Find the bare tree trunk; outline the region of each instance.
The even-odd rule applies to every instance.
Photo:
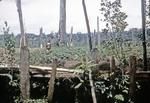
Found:
[[[94,46],[92,47],[96,48],[98,43],[96,42],[98,41],[97,38],[97,34],[95,28],[94,31],[94,35],[93,33],[94,38],[93,36],[94,40],[93,39],[94,43]]]
[[[85,2],[86,1],[82,0],[82,3],[85,17],[86,24],[88,33],[89,43],[89,48],[91,52],[92,49],[92,45],[91,34],[89,22],[86,8]]]
[[[99,25],[99,17],[97,15],[97,29],[98,41],[98,45],[100,45],[101,40],[100,36]]]
[[[69,39],[70,43],[71,44],[69,44],[71,48],[73,45],[73,27],[71,27],[71,29],[70,40]]]
[[[40,31],[40,48],[43,48],[43,41],[42,40],[43,28],[41,26]]]
[[[142,20],[142,29],[143,37],[142,35],[143,39],[143,53],[144,67],[145,72],[147,69],[147,53],[146,42],[145,29],[146,14],[145,16],[146,12],[145,14],[146,11],[145,8],[146,10],[145,5],[145,0],[141,0],[141,6]]]
[[[60,0],[60,14],[59,27],[60,43],[65,43],[66,27],[66,0]]]
[[[57,60],[55,60],[57,59],[53,60],[53,64],[51,77],[49,81],[48,95],[48,103],[52,103],[53,96],[54,90],[55,81],[57,69]]]
[[[24,31],[23,20],[22,13],[21,4],[21,0],[18,0],[16,1],[17,7],[19,18],[20,25],[21,35],[21,43],[20,47],[21,45],[20,50],[20,86],[22,99],[25,100],[29,99],[30,95],[30,86],[29,71],[29,49],[28,51],[26,36]]]

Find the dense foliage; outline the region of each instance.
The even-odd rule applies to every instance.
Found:
[[[98,103],[102,102],[103,103],[131,103],[129,95],[128,96],[129,90],[129,78],[127,75],[123,75],[118,72],[117,73],[105,74],[100,74],[99,76],[93,77],[95,89],[97,100]],[[91,90],[89,81],[88,76],[88,71],[85,71],[80,77],[68,78],[63,77],[61,78],[56,79],[55,84],[54,98],[54,103],[75,103],[73,102],[80,103],[91,103],[92,98],[91,97]],[[48,84],[49,79],[47,78],[38,78],[40,79],[35,78],[31,78],[31,100],[26,100],[30,103],[46,103],[46,98],[47,94]],[[4,96],[6,96],[11,103],[18,103],[20,99],[20,95],[19,84],[18,76],[15,74],[13,79],[10,78],[6,76],[5,78],[0,76],[0,79],[4,81],[2,81],[3,85],[7,85],[8,86],[3,86],[0,88],[4,90],[1,92],[6,92]],[[142,87],[137,83],[136,88],[136,92],[140,94],[140,91]],[[138,98],[137,98],[135,99],[140,99]]]
[[[107,0],[101,0],[101,9],[100,9],[103,16],[104,16],[102,20],[103,20],[103,21],[106,25],[105,29],[103,29],[103,31],[107,37],[107,40],[110,40],[106,42],[107,47],[111,49],[112,53],[117,57],[117,59],[123,63],[123,61],[121,61],[125,59],[125,55],[123,43],[124,43],[123,33],[126,28],[128,24],[126,21],[127,16],[126,13],[122,12],[121,7],[122,9],[121,0],[113,0],[115,1]],[[116,35],[115,35],[112,33],[116,33]],[[121,55],[118,55],[119,54]]]
[[[4,36],[3,38],[4,42],[2,50],[3,49],[1,52],[3,55],[2,54],[3,61],[0,63],[4,64],[2,63],[9,65],[13,65],[15,61],[15,40],[14,35],[9,33],[9,27],[7,21],[5,21],[4,24],[5,24],[3,28]]]

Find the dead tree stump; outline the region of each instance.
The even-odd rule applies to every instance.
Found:
[[[136,87],[135,89],[136,85],[135,79],[136,71],[136,57],[135,56],[131,56],[129,62],[130,73],[129,71],[130,75],[130,83],[129,87],[130,85],[129,90],[129,95],[132,101],[136,100],[134,99],[135,95],[135,91]]]
[[[48,103],[52,103],[53,95],[54,91],[54,87],[56,75],[57,69],[57,60],[55,59],[54,58],[53,63],[52,72],[51,77],[49,81],[48,95],[47,99],[48,97]]]

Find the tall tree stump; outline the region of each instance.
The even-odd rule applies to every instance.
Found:
[[[29,99],[30,95],[30,86],[29,71],[29,49],[28,51],[26,36],[24,30],[23,20],[22,11],[21,4],[21,0],[16,0],[16,4],[18,12],[20,25],[21,37],[20,52],[20,85],[21,93],[22,101],[24,101],[28,99]]]
[[[130,83],[129,87],[130,85],[129,90],[129,95],[132,101],[136,100],[135,99],[135,91],[136,87],[135,89],[136,85],[135,77],[136,73],[136,57],[134,56],[130,56],[129,64],[130,72],[129,71],[130,75]]]
[[[66,0],[60,0],[60,13],[59,26],[59,39],[58,37],[59,41],[60,39],[59,44],[62,43],[64,44],[65,43],[66,29]]]

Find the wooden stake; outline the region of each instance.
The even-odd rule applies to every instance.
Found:
[[[23,20],[22,13],[21,4],[21,0],[17,0],[16,3],[18,11],[20,25],[21,35],[20,55],[20,81],[21,95],[23,100],[25,100],[29,99],[30,95],[30,87],[29,72],[29,49],[28,51],[26,36],[24,31]]]
[[[51,77],[49,81],[48,95],[47,99],[48,97],[48,103],[52,103],[53,96],[54,90],[55,81],[57,68],[57,60],[55,60],[57,59],[53,60],[53,64]]]
[[[82,0],[82,3],[85,17],[86,24],[88,33],[89,43],[89,48],[91,52],[92,49],[92,43],[91,34],[89,22],[86,8],[85,2],[86,1]]]
[[[135,56],[131,56],[130,59],[129,63],[130,73],[130,81],[129,94],[130,98],[131,96],[132,101],[134,101],[135,93],[135,88],[136,90],[135,86],[136,84],[135,80],[136,68],[136,57]]]
[[[89,82],[90,80],[91,91],[93,103],[97,103],[97,101],[95,91],[94,84],[93,86],[92,73],[90,69],[89,71]]]

